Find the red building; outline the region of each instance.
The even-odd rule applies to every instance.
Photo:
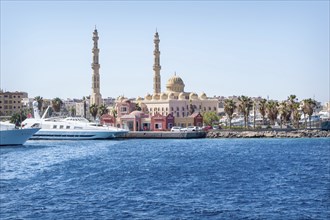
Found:
[[[115,124],[115,119],[112,115],[106,114],[105,114],[101,116],[100,119],[100,123],[103,125],[117,126]]]
[[[155,114],[155,115],[151,117],[151,130],[156,131],[161,131],[170,130],[174,124],[174,118],[172,114],[168,114],[167,116],[164,116],[158,113]]]
[[[194,118],[193,119],[193,125],[196,126],[202,127],[203,125],[203,117],[199,112],[195,112],[197,113],[194,113],[188,117]]]

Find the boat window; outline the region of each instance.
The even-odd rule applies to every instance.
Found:
[[[64,126],[62,125],[60,125],[60,129],[63,129]]]
[[[70,129],[70,126],[66,126],[66,129]]]
[[[57,125],[53,125],[53,129],[56,129],[57,127]]]

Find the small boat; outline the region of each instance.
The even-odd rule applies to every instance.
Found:
[[[18,145],[22,145],[37,132],[41,129],[39,128],[23,128],[17,127],[13,124],[5,122],[0,122],[0,146]]]
[[[37,104],[33,103],[34,111],[34,118],[28,118],[22,122],[23,126],[28,128],[39,127],[41,128],[37,133],[33,135],[31,139],[61,140],[82,140],[105,139],[111,139],[121,137],[129,132],[127,130],[109,126],[89,122],[88,120],[82,117],[71,117],[63,118],[55,117],[47,118],[46,116],[48,113],[50,107],[48,107],[43,116],[40,119],[39,111],[37,108]]]

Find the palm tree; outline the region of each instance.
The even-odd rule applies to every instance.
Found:
[[[287,116],[289,111],[288,109],[288,106],[286,101],[282,101],[279,105],[278,110],[279,115],[280,113],[280,125],[282,129],[282,127],[283,121],[286,125]]]
[[[296,102],[297,104],[298,98],[297,99],[296,95],[291,95],[289,96],[288,96],[287,100],[288,108],[287,121],[291,121],[289,120],[293,119],[293,111],[294,113]]]
[[[233,99],[225,99],[224,104],[224,110],[228,117],[229,121],[229,127],[231,130],[231,123],[233,116],[233,114],[236,108],[237,108],[236,104]]]
[[[84,114],[84,118],[86,118],[87,106],[86,102],[86,98],[87,97],[83,96],[83,102]]]
[[[39,96],[37,96],[33,99],[36,101],[37,101],[38,105],[38,109],[41,113],[43,102],[43,97]]]
[[[266,110],[266,106],[267,100],[265,99],[261,99],[259,102],[259,111],[262,116],[263,121],[263,125],[265,125],[265,120]]]
[[[52,106],[55,112],[60,112],[61,107],[63,104],[62,100],[59,98],[57,97],[53,99],[52,102]]]
[[[307,124],[306,113],[309,117],[309,121],[310,127],[311,129],[311,116],[313,115],[314,109],[316,106],[316,101],[310,98],[308,99],[306,99],[302,100],[302,110],[304,114],[305,122],[305,126],[307,129]]]
[[[245,96],[241,95],[243,96],[238,97],[239,103],[239,107],[238,105],[239,112],[243,114],[244,118],[244,127],[247,128],[248,117],[250,112],[253,105],[253,103],[250,97]]]
[[[75,116],[76,114],[76,108],[72,106],[70,109],[71,116]]]
[[[136,102],[135,107],[136,112],[137,111],[141,111],[142,110],[138,102],[137,104]]]
[[[94,119],[95,120],[98,113],[98,106],[96,104],[92,104],[89,108],[90,112]]]
[[[114,107],[111,112],[114,118],[114,123],[116,128],[117,127],[116,123],[117,113],[116,109]]]
[[[299,111],[299,103],[294,103],[292,106],[293,110],[292,112],[293,120],[293,124],[296,124],[295,128],[296,127],[298,130],[299,128],[299,121],[301,117],[301,115]]]
[[[275,121],[277,117],[278,113],[278,102],[276,101],[271,100],[269,101],[268,101],[266,105],[266,109],[267,115],[270,121],[271,125],[275,125]]]
[[[99,115],[101,116],[108,113],[108,111],[107,107],[103,104],[100,106],[99,107]]]

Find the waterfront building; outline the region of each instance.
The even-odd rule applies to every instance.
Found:
[[[22,99],[24,98],[28,98],[28,93],[24,92],[17,92],[19,91],[13,92],[3,92],[1,89],[0,91],[0,116],[11,116],[15,113],[16,113],[20,112],[23,108],[23,104]]]
[[[185,85],[183,80],[176,73],[166,82],[166,91],[161,93],[160,74],[161,67],[160,64],[160,56],[159,43],[160,41],[158,32],[156,32],[154,36],[154,42],[155,46],[154,53],[154,60],[153,71],[154,69],[153,85],[154,89],[153,94],[147,94],[144,98],[138,97],[136,101],[142,110],[151,117],[157,115],[167,116],[172,115],[174,118],[174,122],[171,126],[175,125],[185,127],[195,125],[194,121],[194,117],[188,117],[195,113],[213,112],[217,112],[218,104],[218,100],[216,99],[208,98],[204,92],[199,95],[193,92],[188,92],[184,91]],[[152,129],[156,129],[156,127],[152,127]]]
[[[84,104],[84,101],[76,103],[75,105],[76,111],[76,116],[83,117],[87,118],[85,119],[91,118],[91,116],[89,110],[90,105],[89,100],[86,100]]]
[[[93,70],[92,77],[92,91],[90,104],[92,105],[94,104],[98,106],[100,106],[102,103],[102,97],[100,91],[100,76],[99,71],[100,67],[99,60],[99,54],[98,41],[99,39],[97,30],[96,27],[93,33],[93,39],[92,37],[94,44],[92,51],[93,55],[93,61],[91,65]]]
[[[195,126],[202,126],[202,113],[207,112],[217,112],[218,106],[218,100],[216,99],[208,98],[204,92],[199,95],[193,92],[187,92],[184,90],[185,86],[184,81],[175,73],[166,83],[166,92],[161,92],[161,77],[160,72],[161,68],[160,61],[160,52],[159,45],[160,41],[158,32],[156,32],[154,36],[154,52],[153,50],[154,59],[153,72],[154,70],[153,83],[153,94],[147,94],[144,98],[138,97],[134,100],[130,100],[121,96],[117,98],[115,108],[117,112],[117,125],[134,131],[141,130],[170,130],[172,126],[180,126],[185,127],[194,125]]]

